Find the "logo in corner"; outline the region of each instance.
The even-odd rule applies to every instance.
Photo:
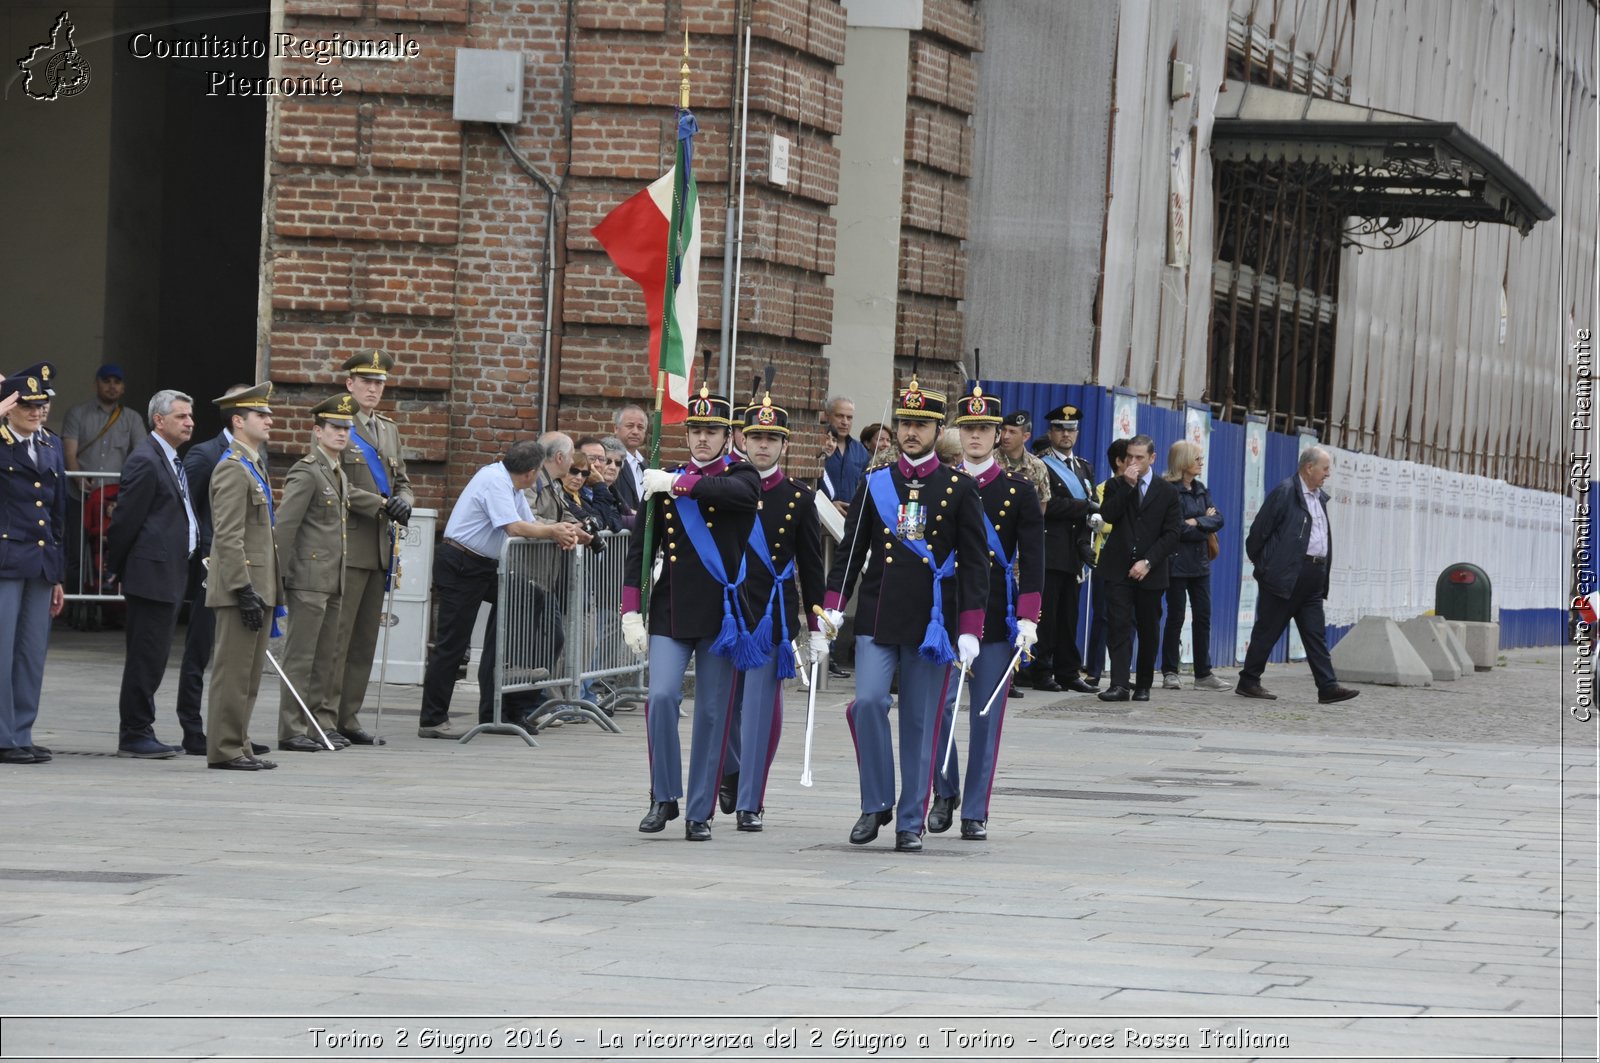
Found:
[[[90,81],[91,69],[74,42],[75,28],[67,11],[62,11],[51,28],[49,40],[31,47],[26,55],[17,60],[17,64],[23,73],[23,88],[29,98],[49,102],[77,95],[86,89]]]

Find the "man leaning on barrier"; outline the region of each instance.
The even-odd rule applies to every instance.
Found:
[[[502,460],[480,468],[460,495],[452,511],[434,565],[432,591],[436,610],[433,642],[425,669],[419,738],[460,739],[466,733],[453,728],[448,718],[458,665],[466,652],[480,604],[496,600],[499,556],[507,536],[552,540],[564,550],[589,541],[591,537],[574,523],[535,523],[523,492],[532,485],[546,454],[538,442],[524,441],[511,446]],[[480,695],[479,718],[482,723],[493,717],[496,612],[491,609],[485,629],[479,672]]]

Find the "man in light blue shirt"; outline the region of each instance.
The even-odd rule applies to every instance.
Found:
[[[544,448],[532,440],[513,444],[502,460],[480,468],[460,495],[446,525],[444,537],[433,567],[433,596],[437,607],[434,642],[425,668],[419,738],[458,739],[465,733],[452,728],[448,716],[458,666],[468,647],[477,612],[482,602],[494,602],[498,579],[498,560],[507,536],[554,540],[564,551],[591,539],[577,524],[536,522],[522,492],[533,484],[545,456]],[[490,607],[479,668],[479,722],[488,722],[493,716],[496,611]]]

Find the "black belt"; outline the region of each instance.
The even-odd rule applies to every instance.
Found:
[[[1323,556],[1305,555],[1305,562],[1314,565],[1325,565],[1327,562],[1327,557]]]
[[[451,538],[443,538],[443,543],[471,557],[490,562],[496,562],[496,559],[480,553]]]

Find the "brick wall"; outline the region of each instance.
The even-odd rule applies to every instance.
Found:
[[[421,503],[446,509],[473,470],[539,429],[545,311],[546,193],[517,166],[492,128],[451,118],[455,49],[515,49],[524,53],[523,121],[511,135],[519,151],[546,176],[564,182],[557,224],[549,426],[577,434],[609,427],[611,411],[628,400],[649,405],[642,295],[608,261],[589,231],[607,211],[664,171],[671,163],[673,118],[684,31],[689,31],[704,239],[700,347],[717,347],[738,9],[735,0],[578,0],[570,27],[563,0],[285,0],[285,30],[307,36],[381,37],[400,31],[418,40],[420,56],[404,61],[287,62],[282,73],[337,76],[346,86],[342,97],[275,101],[270,142],[267,357],[281,413],[275,448],[292,455],[305,446],[308,406],[344,386],[339,364],[351,354],[379,346],[400,359],[383,404],[400,421]],[[773,392],[801,424],[813,424],[828,388],[820,350],[831,334],[832,296],[822,281],[833,269],[839,158],[832,139],[840,120],[844,16],[840,0],[755,0],[752,7],[750,153],[745,232],[737,398],[769,358],[778,370]],[[764,181],[771,134],[791,140],[790,183],[781,189]],[[796,441],[794,465],[814,467],[819,432]],[[918,275],[943,271],[941,292],[950,290],[954,266],[937,259],[917,264]],[[570,86],[563,79],[570,37]]]

